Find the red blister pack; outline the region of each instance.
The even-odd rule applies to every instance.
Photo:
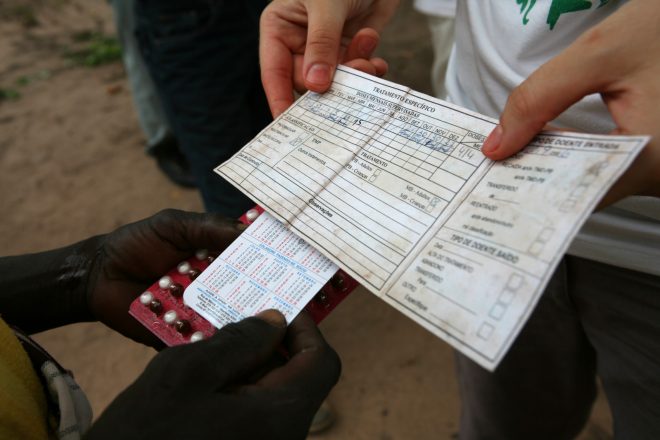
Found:
[[[189,284],[208,267],[216,256],[200,249],[195,255],[180,263],[157,281],[130,304],[129,313],[167,345],[171,346],[194,342],[211,336],[216,330],[213,325],[183,302],[183,293]],[[314,321],[318,324],[358,286],[357,282],[342,270],[338,270],[306,306],[305,310],[309,313]],[[264,210],[258,206],[249,210],[239,219],[242,223],[251,224]]]

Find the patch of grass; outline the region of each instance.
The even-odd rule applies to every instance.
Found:
[[[16,86],[23,87],[28,85],[32,82],[32,78],[31,77],[27,75],[24,75],[20,77],[15,81]]]
[[[0,88],[0,102],[7,101],[14,101],[20,98],[21,94],[16,89],[10,88]]]
[[[74,42],[85,43],[85,47],[81,49],[66,52],[64,56],[72,60],[75,64],[89,67],[94,67],[118,61],[121,57],[121,49],[119,43],[115,37],[107,36],[97,32],[84,31],[73,35]]]
[[[29,85],[34,82],[51,78],[51,72],[47,68],[36,73],[29,75],[23,75],[16,79],[15,85],[19,87],[24,87]]]
[[[74,42],[81,43],[87,42],[91,41],[94,37],[99,35],[99,33],[89,30],[83,30],[72,34],[71,38]]]

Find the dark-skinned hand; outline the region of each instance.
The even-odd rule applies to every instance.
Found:
[[[284,316],[272,309],[252,318],[226,326],[208,340],[164,350],[154,358],[140,377],[114,400],[93,426],[85,438],[94,440],[109,439],[159,439],[205,439],[282,439],[293,440],[306,438],[311,421],[319,406],[339,377],[340,363],[336,353],[325,341],[309,316],[302,314],[287,328]],[[271,367],[273,358],[283,343],[290,356],[281,366]]]
[[[87,298],[90,311],[95,318],[117,331],[139,342],[156,347],[162,347],[162,343],[132,317],[128,313],[130,303],[148,287],[180,262],[194,254],[196,250],[203,249],[222,251],[237,237],[245,227],[241,224],[214,214],[202,214],[171,210],[167,210],[145,220],[124,226],[106,236],[91,269],[91,274],[87,287]]]
[[[100,321],[124,335],[142,343],[162,349],[162,343],[128,314],[129,304],[148,287],[180,262],[194,254],[199,248],[222,252],[241,232],[246,226],[218,215],[191,213],[167,209],[145,220],[124,226],[109,234],[93,237],[66,247],[38,253],[0,258],[0,313],[5,321],[29,333],[33,333],[77,322]]]

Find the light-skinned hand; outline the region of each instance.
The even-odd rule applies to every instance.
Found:
[[[512,92],[500,117],[500,125],[494,129],[484,144],[482,152],[490,158],[496,160],[507,158],[522,149],[547,124],[573,104],[589,94],[600,93],[617,127],[613,134],[637,134],[652,135],[652,140],[625,174],[612,188],[601,202],[601,208],[626,196],[636,194],[641,195],[660,196],[660,1],[631,1],[599,24],[589,30],[560,54],[539,68]]]
[[[392,16],[400,0],[275,0],[262,12],[260,28],[260,57],[262,81],[272,114],[276,117],[292,104],[294,99],[293,91],[310,90],[321,93],[329,88],[337,65],[342,63],[370,74],[381,76],[387,72],[387,64],[383,59],[371,57],[379,42],[379,33]]]

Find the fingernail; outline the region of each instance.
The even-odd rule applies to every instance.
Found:
[[[311,66],[307,73],[306,78],[307,82],[316,85],[322,86],[326,86],[330,81],[330,66],[322,63],[318,63]]]
[[[358,45],[359,51],[361,56],[365,58],[369,58],[375,49],[378,42],[374,39],[370,38],[365,38],[364,40],[360,41]]]
[[[261,312],[254,316],[266,322],[275,327],[285,328],[287,325],[286,319],[283,314],[276,310],[272,309],[261,311]]]
[[[492,131],[483,144],[482,148],[482,152],[486,154],[491,153],[497,150],[501,143],[503,135],[503,128],[498,124],[495,129]]]

